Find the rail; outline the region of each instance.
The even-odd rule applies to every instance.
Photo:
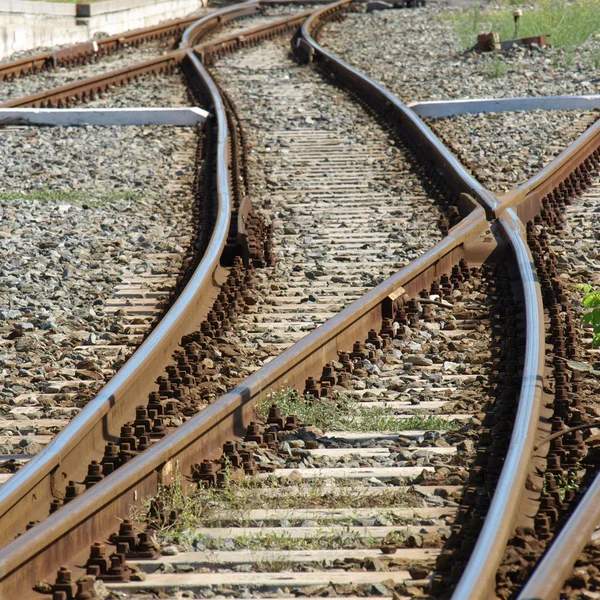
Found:
[[[105,539],[109,533],[118,529],[120,519],[126,516],[132,504],[157,492],[159,484],[171,483],[177,475],[189,473],[193,464],[203,458],[216,457],[224,440],[240,434],[254,417],[254,406],[265,392],[285,386],[303,385],[307,376],[321,370],[323,363],[336,357],[339,348],[367,335],[369,329],[380,326],[384,312],[398,295],[405,292],[414,295],[464,258],[482,260],[497,247],[490,234],[484,211],[477,206],[448,236],[427,253],[384,282],[254,374],[237,387],[188,421],[168,436],[69,503],[68,509],[59,511],[0,550],[0,597],[26,597],[26,591],[40,579],[53,577],[56,566],[47,562],[46,556],[68,556],[76,564],[84,564],[90,541]],[[193,66],[200,72],[202,66],[196,58]],[[222,117],[216,108],[217,119]]]
[[[35,73],[62,65],[80,64],[92,59],[110,54],[128,46],[134,45],[136,46],[143,42],[149,41],[179,34],[190,25],[198,20],[195,16],[173,20],[159,25],[133,30],[101,39],[96,41],[77,44],[64,48],[41,53],[28,57],[12,61],[0,63],[0,82]]]
[[[539,563],[528,581],[522,589],[517,600],[532,600],[550,598],[558,598],[565,582],[571,573],[574,565],[584,547],[591,539],[594,531],[600,521],[600,475],[597,475],[575,510],[554,540]]]
[[[224,277],[224,272],[218,264],[227,242],[233,208],[229,184],[225,178],[228,161],[220,155],[217,168],[219,207],[217,223],[204,257],[181,296],[151,335],[118,373],[81,412],[72,423],[51,442],[44,451],[14,475],[0,490],[0,545],[5,544],[21,533],[26,523],[46,519],[52,498],[63,492],[69,480],[81,481],[85,477],[86,461],[82,461],[82,454],[101,456],[106,442],[118,439],[121,425],[134,417],[139,400],[153,390],[154,382],[184,335],[191,333],[206,316],[219,292],[219,285]],[[247,35],[244,43],[253,43],[252,38],[260,39],[299,25],[307,13],[302,13],[253,30],[254,35]],[[210,81],[197,57],[188,49],[177,52],[184,65],[190,65],[200,86],[206,88],[204,81]],[[234,34],[224,39],[229,50],[239,47],[239,34]],[[223,52],[223,47],[217,39],[199,50]],[[220,130],[219,152],[224,154],[226,145],[223,139],[228,133]],[[212,103],[221,100],[214,88],[209,94]],[[235,222],[235,227],[239,229],[241,223]]]
[[[182,49],[190,48],[197,45],[202,37],[219,27],[228,21],[241,18],[245,16],[250,16],[260,11],[260,2],[256,0],[251,1],[225,8],[218,11],[216,15],[209,15],[196,21],[188,26],[183,33],[179,47]]]
[[[468,563],[451,597],[456,600],[468,598],[472,600],[487,598],[494,590],[495,577],[509,538],[513,530],[529,470],[529,460],[533,453],[542,400],[545,345],[544,320],[541,292],[531,254],[527,245],[524,228],[513,209],[508,208],[500,218],[499,222],[516,256],[523,290],[526,318],[526,346],[521,389],[510,443],[499,480],[481,531]]]
[[[164,369],[165,359],[176,349],[182,337],[191,332],[208,312],[217,293],[216,282],[218,278],[219,261],[229,233],[231,213],[231,196],[227,170],[228,160],[227,129],[221,118],[218,122],[217,171],[217,184],[218,202],[216,223],[206,251],[198,267],[179,298],[151,334],[119,372],[80,413],[68,428],[57,436],[46,449],[12,477],[0,490],[0,520],[1,524],[0,543],[7,543],[19,533],[18,527],[25,513],[29,520],[44,519],[54,492],[66,483],[65,478],[77,479],[77,475],[84,475],[81,454],[84,446],[94,448],[100,455],[107,439],[118,438],[119,428],[128,418],[133,416],[140,397],[147,396],[156,376]],[[187,53],[185,58],[195,64],[199,61]],[[220,100],[217,95],[212,99],[218,108]]]
[[[341,0],[314,13],[303,25],[296,47],[299,54],[339,80],[351,85],[360,79],[366,96],[374,99],[378,110],[397,115],[406,129],[420,136],[425,155],[435,156],[444,172],[459,191],[470,193],[480,202],[490,220],[497,219],[515,253],[523,287],[526,310],[526,354],[517,415],[510,444],[498,485],[476,546],[452,597],[457,600],[467,598],[474,600],[487,597],[493,589],[496,573],[515,523],[528,472],[528,464],[533,452],[541,402],[544,365],[544,325],[541,293],[531,255],[527,246],[524,228],[515,212],[502,203],[471,176],[419,118],[387,90],[328,52],[315,41],[313,33],[319,30],[325,20],[329,19],[349,4],[350,0]]]
[[[498,199],[470,175],[462,165],[421,120],[418,116],[386,89],[365,75],[334,56],[317,43],[313,37],[313,31],[322,25],[322,21],[331,17],[348,6],[352,0],[341,0],[316,11],[302,26],[300,36],[296,42],[295,50],[299,58],[317,63],[321,69],[334,76],[336,80],[343,82],[346,86],[359,93],[385,118],[390,122],[397,122],[410,138],[417,141],[423,157],[428,157],[429,161],[437,165],[440,172],[440,178],[450,182],[456,193],[465,193],[474,197],[485,208],[488,218],[492,218],[499,206]]]
[[[519,218],[525,222],[533,219],[541,210],[545,199],[556,189],[571,187],[576,187],[577,170],[582,166],[590,155],[600,151],[600,120],[595,123],[580,136],[566,149],[540,171],[524,183],[505,194],[500,199],[502,209],[514,207]]]

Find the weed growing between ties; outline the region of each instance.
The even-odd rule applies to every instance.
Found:
[[[495,51],[492,55],[488,62],[487,66],[485,70],[485,74],[490,78],[499,78],[505,76],[507,73],[509,68],[507,64],[502,60],[500,53]]]
[[[258,411],[260,417],[266,418],[270,407],[273,403],[277,403],[283,416],[295,414],[301,422],[312,425],[321,429],[333,431],[364,432],[385,432],[389,431],[398,432],[410,430],[453,430],[461,427],[459,423],[442,419],[436,416],[428,415],[415,415],[407,419],[401,419],[394,415],[390,408],[384,406],[363,408],[360,403],[340,395],[332,398],[325,397],[317,400],[308,396],[301,396],[294,388],[272,393],[259,404]]]
[[[395,525],[405,525],[412,521],[398,517],[391,518],[394,508],[421,507],[425,505],[422,495],[408,487],[371,490],[359,482],[351,481],[335,482],[318,480],[291,486],[288,482],[274,478],[260,479],[256,477],[228,477],[224,488],[184,487],[182,478],[178,475],[172,484],[160,487],[156,497],[144,499],[141,507],[132,509],[130,517],[134,522],[144,522],[156,532],[156,537],[163,543],[176,543],[188,547],[201,545],[214,549],[223,549],[221,540],[214,540],[207,546],[205,538],[211,536],[201,536],[196,532],[200,527],[215,526],[252,526],[249,511],[256,509],[268,509],[285,510],[320,508],[343,508],[354,509],[375,507],[388,509],[386,514]],[[271,537],[271,547],[277,547],[277,541],[290,545],[298,544],[297,549],[311,546],[302,546],[303,541],[278,540]],[[315,544],[324,543],[327,538],[320,535]],[[344,544],[351,538],[343,537]]]
[[[269,550],[305,550],[378,548],[382,543],[382,539],[365,532],[353,531],[349,529],[342,529],[341,531],[331,532],[317,530],[311,537],[295,537],[287,530],[269,533],[263,532],[256,535],[246,535],[233,538],[214,538],[209,535],[199,536],[194,543],[195,547],[208,550],[234,550],[242,549],[254,551]],[[394,541],[385,543],[402,544],[407,536],[407,532],[397,531],[394,536]]]
[[[454,28],[464,49],[474,46],[478,34],[493,31],[499,33],[501,41],[514,39],[514,25],[513,10],[519,6],[523,11],[519,24],[519,37],[531,37],[539,35],[550,35],[549,42],[556,48],[580,45],[593,35],[600,32],[600,0],[581,0],[573,2],[566,0],[541,0],[533,5],[529,3],[512,0],[506,0],[488,10],[482,10],[478,5],[460,12],[452,17]]]

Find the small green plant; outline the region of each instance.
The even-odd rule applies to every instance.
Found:
[[[560,494],[561,500],[564,500],[568,492],[573,491],[578,491],[579,489],[577,470],[569,470],[566,475],[558,474],[550,477],[553,479],[556,488]],[[543,486],[544,494],[549,491],[548,481],[546,479]]]
[[[592,52],[590,57],[589,66],[593,69],[599,69],[600,67],[600,49],[597,49]]]
[[[259,403],[258,414],[265,419],[273,402],[278,404],[283,417],[293,414],[297,415],[300,421],[330,431],[338,430],[351,432],[362,431],[366,432],[385,431],[402,431],[419,429],[426,430],[453,430],[459,428],[460,424],[454,421],[449,421],[436,416],[426,415],[415,415],[407,419],[400,418],[389,408],[384,405],[363,407],[361,403],[339,395],[332,398],[326,397],[318,399],[300,396],[294,389],[287,389],[268,396]]]
[[[485,73],[488,77],[494,79],[502,77],[506,75],[508,71],[508,65],[502,61],[499,51],[494,51],[491,60],[488,64]]]
[[[585,294],[583,300],[583,307],[589,311],[582,316],[582,323],[586,323],[591,325],[593,334],[592,343],[592,347],[600,347],[600,290],[593,290],[591,286],[587,284],[584,284],[577,287]]]
[[[565,50],[563,57],[563,67],[568,68],[575,66],[575,54],[573,46],[568,46]]]
[[[293,565],[292,561],[283,557],[278,557],[276,556],[271,559],[258,561],[252,565],[254,570],[258,572],[267,572],[274,573],[292,570]]]

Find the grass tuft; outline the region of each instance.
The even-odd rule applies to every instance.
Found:
[[[482,11],[477,5],[452,17],[454,28],[464,48],[472,47],[476,42],[477,34],[493,31],[499,33],[501,41],[513,39],[514,35],[513,9],[519,6],[523,11],[519,24],[519,37],[531,37],[539,35],[550,35],[549,43],[556,47],[566,47],[580,45],[593,35],[600,32],[600,0],[580,0],[573,2],[565,0],[541,0],[533,6],[527,3],[504,0],[498,8]]]
[[[286,417],[291,414],[297,415],[300,421],[327,430],[339,430],[351,432],[399,432],[409,430],[453,430],[461,427],[457,422],[444,420],[434,415],[415,415],[408,419],[400,419],[386,406],[362,408],[361,403],[338,395],[332,399],[327,397],[316,400],[309,397],[302,397],[294,389],[288,389],[283,391],[274,393],[263,400],[258,406],[259,417],[266,418],[272,403],[276,402],[281,410],[282,416]]]

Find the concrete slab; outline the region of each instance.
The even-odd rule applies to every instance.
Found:
[[[14,108],[0,109],[0,125],[33,125],[56,126],[80,126],[84,125],[103,126],[129,126],[152,125],[193,126],[206,120],[208,112],[198,107],[182,108],[159,108],[105,108],[101,109],[89,108],[57,109],[23,108]]]
[[[271,476],[280,477],[288,477],[293,474],[296,476],[300,476],[304,479],[330,479],[359,480],[375,478],[383,481],[398,477],[409,478],[415,478],[424,471],[434,472],[436,468],[427,466],[419,467],[387,467],[375,468],[371,467],[359,468],[327,468],[305,469],[275,469],[272,473],[268,474],[259,475],[259,478],[266,478]]]
[[[289,509],[285,508],[271,509],[254,509],[234,515],[231,511],[217,512],[214,516],[214,520],[221,521],[235,519],[239,521],[280,521],[284,520],[293,521],[318,520],[327,520],[332,522],[353,519],[371,518],[379,516],[384,516],[388,518],[395,517],[406,519],[420,518],[425,519],[436,519],[455,514],[456,507],[396,507],[385,508],[317,508]]]
[[[592,110],[600,108],[600,95],[582,95],[580,96],[557,96],[535,97],[501,98],[473,99],[420,102],[409,104],[410,108],[418,115],[425,118],[442,118],[464,114],[479,113],[494,113],[510,111],[555,110]]]
[[[317,585],[353,585],[391,582],[396,585],[411,579],[408,571],[351,572],[329,570],[320,572],[298,573],[290,572],[268,573],[205,573],[148,575],[144,582],[136,582],[112,584],[106,584],[109,590],[120,591],[131,594],[138,590],[146,590],[150,588],[159,588],[165,592],[169,592],[175,588],[179,591],[188,590],[199,590],[208,586],[249,586],[267,589],[290,587],[305,587]]]
[[[155,560],[133,561],[127,562],[139,565],[142,570],[148,573],[153,573],[162,564],[170,564],[174,566],[184,564],[199,568],[205,568],[229,566],[274,561],[284,561],[290,563],[312,563],[316,562],[340,560],[347,558],[362,560],[370,558],[377,558],[385,560],[392,560],[400,558],[417,561],[434,560],[439,554],[441,550],[428,548],[399,549],[394,555],[385,555],[378,549],[350,549],[328,550],[271,550],[259,551],[249,550],[227,551],[186,552],[173,556],[163,556]]]
[[[229,528],[197,528],[194,533],[199,536],[203,535],[213,539],[246,539],[252,537],[261,538],[268,537],[286,539],[307,539],[322,538],[326,536],[340,536],[353,534],[362,538],[369,538],[382,539],[391,534],[402,534],[407,535],[423,533],[429,533],[438,531],[440,525],[425,525],[371,526],[330,526],[308,527],[251,527]]]

